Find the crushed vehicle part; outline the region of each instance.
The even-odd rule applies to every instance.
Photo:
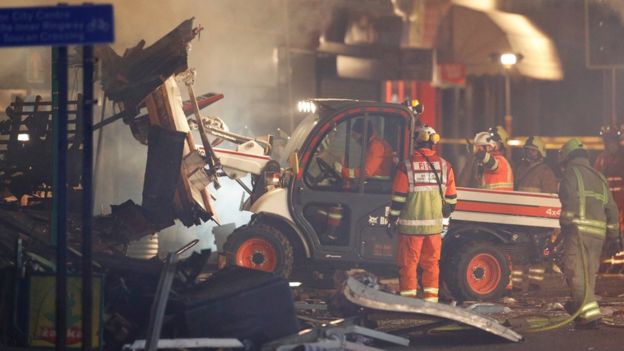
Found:
[[[409,339],[387,333],[363,327],[356,325],[350,320],[339,319],[314,328],[304,330],[296,334],[279,339],[263,345],[262,351],[276,350],[281,351],[298,350],[302,348],[306,350],[344,350],[367,351],[382,350],[377,348],[369,346],[365,344],[373,339],[401,346],[409,346]]]
[[[388,293],[369,287],[350,276],[346,282],[343,293],[347,300],[359,306],[371,309],[403,313],[411,313],[448,319],[457,322],[471,326],[514,342],[522,341],[523,337],[519,334],[512,330],[503,326],[495,320],[473,313],[462,308],[436,303],[432,303],[419,299],[404,297]]]
[[[246,346],[236,339],[226,338],[194,338],[190,339],[159,339],[155,349],[172,349],[211,348],[243,348]],[[124,345],[124,350],[133,350],[131,351],[146,349],[146,340],[135,340],[132,344]]]
[[[201,27],[193,28],[193,18],[186,20],[160,39],[145,49],[145,41],[141,40],[135,47],[126,50],[122,56],[118,55],[110,46],[97,46],[96,55],[102,62],[102,83],[104,90],[109,98],[114,101],[124,103],[125,110],[133,110],[150,93],[163,83],[163,79],[184,71],[188,68],[187,64],[188,54],[187,50],[189,43],[201,32]]]

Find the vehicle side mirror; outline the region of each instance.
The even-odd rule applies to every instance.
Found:
[[[290,166],[294,174],[298,174],[300,168],[299,163],[298,150],[296,150],[290,154],[288,158]]]

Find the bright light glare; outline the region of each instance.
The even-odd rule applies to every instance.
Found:
[[[510,53],[505,53],[500,56],[500,61],[502,65],[508,66],[515,65],[518,61],[518,57],[516,54]]]
[[[512,140],[508,140],[507,144],[510,146],[518,146],[523,145],[523,142],[520,140],[514,139],[510,139]]]
[[[302,285],[302,283],[300,282],[289,282],[289,286],[292,287],[298,287]]]
[[[19,141],[26,142],[30,140],[29,135],[28,133],[20,133],[19,135],[18,133],[17,140]]]
[[[299,101],[297,104],[297,110],[302,113],[315,113],[316,109],[316,105],[312,102],[310,101]]]

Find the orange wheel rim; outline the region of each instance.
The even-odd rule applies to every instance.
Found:
[[[502,274],[500,264],[496,258],[489,254],[482,253],[477,255],[469,262],[466,274],[467,283],[472,290],[479,294],[484,295],[488,294],[494,291],[501,281]]]
[[[277,266],[277,255],[275,247],[267,240],[260,238],[252,238],[243,242],[236,253],[236,265],[267,272],[273,272]]]

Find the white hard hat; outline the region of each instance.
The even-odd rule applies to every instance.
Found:
[[[480,132],[475,135],[475,137],[473,143],[478,146],[490,146],[494,148],[497,146],[496,142],[493,138],[491,134],[488,132]]]

